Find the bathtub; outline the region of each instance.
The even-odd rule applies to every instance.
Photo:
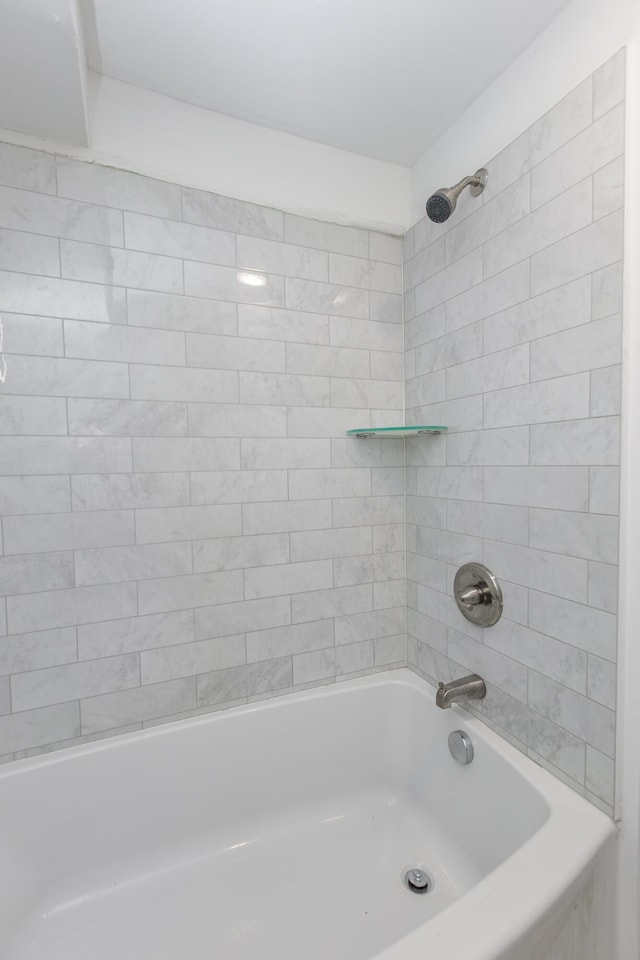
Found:
[[[548,959],[560,943],[562,960],[610,958],[597,944],[605,934],[594,927],[602,897],[601,860],[614,832],[611,821],[459,708],[436,709],[433,689],[407,670],[397,670],[158,727],[8,765],[0,771],[0,957],[4,960],[181,960],[190,956],[232,960],[327,960],[424,960],[443,956],[453,960]],[[447,734],[462,727],[476,748],[473,762],[463,767],[448,753]],[[432,879],[427,893],[415,893],[403,882],[407,869],[419,867]]]

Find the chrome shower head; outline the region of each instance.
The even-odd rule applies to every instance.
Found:
[[[443,223],[448,219],[455,209],[459,195],[469,185],[472,196],[478,196],[484,189],[488,179],[488,173],[485,168],[481,168],[472,176],[465,177],[452,187],[439,189],[427,200],[426,207],[427,216],[434,222]]]

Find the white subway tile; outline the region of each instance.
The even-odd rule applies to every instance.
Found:
[[[540,380],[605,367],[619,363],[621,359],[622,340],[621,317],[614,316],[587,324],[538,340],[531,344],[531,380]]]
[[[349,556],[355,556],[366,553],[371,553],[372,547],[371,527],[359,527],[305,532],[303,531],[290,533],[291,545],[291,558],[293,562]]]
[[[283,214],[279,211],[270,208],[191,188],[182,187],[182,216],[185,221],[208,226],[241,234],[279,240],[283,238]]]
[[[413,375],[420,376],[481,356],[483,352],[482,323],[478,321],[458,330],[452,332],[419,346],[415,350],[415,370]]]
[[[589,471],[590,480],[589,485],[589,509],[591,513],[618,515],[619,511],[620,468],[614,467],[592,467]]]
[[[591,302],[592,318],[596,320],[608,316],[621,313],[623,305],[623,262],[618,262],[593,273],[591,277]]]
[[[395,522],[402,522],[404,518],[404,496],[388,496],[372,497],[355,497],[333,500],[333,526],[338,528],[354,526]]]
[[[588,415],[589,397],[589,375],[584,373],[484,393],[484,427],[499,427],[522,424],[537,424],[561,420],[574,420]]]
[[[375,351],[370,351],[371,379],[403,381],[403,357],[402,353]]]
[[[81,586],[184,575],[192,573],[191,546],[187,543],[166,544],[137,545],[78,550],[75,555],[76,585]]]
[[[616,697],[617,675],[616,664],[590,655],[588,661],[587,695],[591,699],[613,710],[616,708]]]
[[[312,501],[259,503],[242,505],[243,531],[245,535],[288,532],[293,531],[326,529],[331,527],[332,517],[331,501],[310,500]]]
[[[351,437],[339,437],[331,440],[331,467],[398,467],[404,465],[404,441],[400,439],[386,439],[384,443],[377,443],[373,440],[364,444],[361,439]],[[352,414],[362,416],[362,410],[350,410]]]
[[[530,210],[530,189],[529,176],[527,175],[516,181],[494,197],[490,198],[472,213],[460,224],[448,231],[446,238],[446,259],[449,264],[470,252],[527,215]]]
[[[117,287],[105,287],[96,283],[87,283],[64,279],[29,276],[20,273],[2,272],[0,276],[0,310],[12,313],[22,313],[64,318],[89,320],[106,323],[126,324],[126,301],[125,290]]]
[[[225,335],[235,335],[237,331],[237,304],[155,292],[128,289],[127,294],[129,324],[137,326]]]
[[[398,607],[339,616],[335,620],[335,644],[339,645],[397,635],[404,632],[404,607]]]
[[[485,352],[500,350],[519,343],[523,343],[586,323],[591,319],[590,306],[591,287],[589,277],[585,277],[546,293],[539,295],[485,319],[484,324]]]
[[[291,597],[292,622],[297,623],[363,612],[373,609],[373,593],[371,584],[361,585],[329,589],[297,594]]]
[[[403,249],[403,237],[397,236],[369,231],[369,255],[373,260],[402,265],[403,259],[402,251]]]
[[[68,627],[59,629],[19,635],[4,638],[0,648],[0,674],[8,675],[77,661],[77,644],[75,627]]]
[[[529,678],[529,703],[531,707],[608,756],[613,757],[615,742],[615,714],[611,711],[545,677],[531,672]]]
[[[616,365],[597,370],[593,370],[591,374],[591,390],[590,413],[592,417],[602,417],[618,415],[621,413],[622,380],[622,369],[620,363]]]
[[[571,689],[583,694],[587,692],[587,657],[585,653],[573,646],[502,618],[495,626],[496,630],[486,631],[485,644],[518,662]]]
[[[133,515],[132,511],[100,511],[95,513],[87,512],[48,514],[5,518],[3,525],[4,529],[4,545],[6,554],[45,552],[55,550],[70,550],[101,546],[125,545],[134,543],[134,532]]]
[[[590,560],[615,564],[618,558],[618,525],[617,518],[583,513],[569,513],[557,510],[534,509],[530,511],[530,546],[566,555],[581,557]]]
[[[326,439],[309,439],[305,440],[285,438],[241,438],[241,463],[243,468],[247,470],[293,469],[305,466],[312,468],[330,467],[330,442]]]
[[[158,543],[202,539],[218,536],[234,536],[242,533],[241,518],[241,509],[239,504],[214,505],[154,508],[136,511],[136,543]]]
[[[369,377],[370,371],[369,351],[337,347],[289,343],[286,347],[286,369],[289,374],[309,374],[339,377]]]
[[[286,307],[295,310],[300,310],[340,317],[367,319],[369,315],[369,296],[368,291],[353,287],[292,278],[286,278],[285,287]]]
[[[613,565],[590,561],[588,573],[588,601],[590,606],[612,613],[617,613],[618,589],[618,568]]]
[[[365,497],[371,494],[371,471],[366,468],[351,468],[341,469],[331,468],[318,470],[310,469],[289,471],[289,498],[293,500],[324,499],[340,497]]]
[[[239,440],[230,438],[218,439],[186,438],[136,438],[133,442],[134,467],[136,472],[207,471],[213,471],[223,469],[236,469],[240,466],[239,459]]]
[[[418,468],[417,477],[417,491],[419,496],[439,498],[439,497],[455,499],[482,500],[482,469],[475,466],[433,466],[435,467]]]
[[[404,263],[404,287],[405,291],[411,290],[421,283],[443,270],[445,266],[446,254],[445,237],[440,237],[432,243],[418,251]]]
[[[421,313],[451,299],[482,281],[483,277],[482,248],[478,248],[417,286],[415,292],[417,313]]]
[[[3,352],[7,355],[11,354],[56,357],[64,356],[64,345],[62,329],[62,322],[56,318],[27,316],[20,314],[5,314],[3,316]]]
[[[452,434],[446,438],[446,456],[448,465],[523,465],[528,463],[529,455],[529,429],[526,425],[493,430],[476,431],[465,433]]]
[[[403,348],[403,333],[401,325],[364,319],[330,317],[330,341],[332,345],[346,347],[361,348],[400,352]]]
[[[286,367],[284,344],[256,339],[233,337],[223,337],[200,334],[187,334],[187,363],[191,366],[238,370],[254,370],[278,372],[284,372]]]
[[[129,397],[128,368],[123,363],[90,362],[64,358],[22,357],[12,357],[8,364],[8,371],[4,391],[16,394],[34,394],[60,396],[90,396],[120,398]],[[102,325],[88,324],[93,327],[103,329]]]
[[[130,366],[131,396],[135,399],[162,400],[221,403],[238,401],[238,374],[234,371],[217,371],[214,375],[210,370],[193,368],[179,368],[163,366],[141,365]]]
[[[485,681],[509,693],[513,697],[524,703],[527,697],[527,668],[508,652],[496,650],[450,629],[448,633],[447,655],[471,673],[476,673],[482,676]]]
[[[289,560],[289,536],[285,533],[250,536],[223,537],[207,540],[200,540],[192,543],[194,573],[260,567],[276,564],[286,564]]]
[[[387,410],[402,410],[403,405],[402,390],[402,385],[398,381],[368,380],[356,379],[355,374],[349,378],[331,378],[331,397],[332,403],[340,407],[363,408],[379,408]]]
[[[21,633],[133,616],[137,613],[136,585],[132,583],[91,587],[84,587],[31,594],[23,597],[8,597],[7,602],[8,624],[11,633]]]
[[[588,790],[612,807],[614,800],[615,773],[614,766],[614,761],[599,751],[588,745],[586,749],[586,778],[585,783]]]
[[[188,427],[186,404],[120,400],[79,400],[68,399],[69,435],[134,436],[186,436]]]
[[[521,345],[449,367],[446,372],[446,384],[447,398],[457,398],[519,385],[529,382],[529,345]]]
[[[184,273],[185,293],[191,296],[245,303],[256,303],[272,306],[284,306],[284,282],[282,277],[273,274],[253,273],[226,266],[217,266],[189,261],[184,262]]]
[[[405,332],[405,349],[411,349],[445,335],[445,318],[446,308],[444,302],[431,310],[416,317],[414,313],[410,313],[406,309]],[[405,295],[405,303],[408,299],[408,295]]]
[[[405,571],[404,552],[384,554],[379,553],[362,556],[338,557],[333,562],[333,585],[337,587],[347,586],[378,581],[403,580]]]
[[[247,662],[265,661],[280,657],[289,656],[333,647],[333,624],[331,620],[323,620],[315,622],[277,627],[246,634]]]
[[[485,501],[480,511],[476,502],[449,500],[447,504],[447,527],[452,532],[472,536],[499,540],[514,544],[528,546],[528,512],[526,507],[496,505]]]
[[[242,573],[238,571],[214,572],[141,581],[138,586],[138,604],[140,614],[159,613],[194,607],[207,607],[212,603],[240,600],[243,596]]]
[[[374,649],[373,645],[369,640],[364,642],[347,645],[343,645],[335,649],[335,667],[336,677],[359,673],[359,672],[372,669],[374,666]]]
[[[230,470],[204,473],[191,473],[191,500],[192,504],[240,503],[256,501],[265,502],[283,500],[287,498],[287,474],[285,470],[253,470],[235,471]]]
[[[322,590],[333,586],[332,562],[328,560],[313,561],[269,566],[255,567],[244,571],[245,598],[249,600],[267,597],[302,593],[311,590]]]
[[[189,432],[191,436],[214,437],[285,437],[287,433],[287,412],[285,407],[254,405],[191,403],[189,407]]]
[[[404,633],[399,635],[380,638],[373,641],[374,653],[374,664],[377,668],[397,663],[405,664],[406,660],[406,639]]]
[[[178,644],[188,643],[194,639],[193,611],[188,610],[153,615],[140,616],[101,623],[85,624],[78,627],[78,655],[80,660],[90,660]]]
[[[621,156],[594,174],[593,181],[593,219],[597,220],[614,212],[622,207],[624,202],[624,157]]]
[[[0,227],[0,269],[4,270],[55,277],[60,276],[60,260],[57,240],[49,237],[43,237]]]

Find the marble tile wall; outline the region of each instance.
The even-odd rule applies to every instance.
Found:
[[[405,343],[407,422],[448,423],[449,436],[407,442],[407,619],[409,663],[432,680],[448,680],[475,670],[486,678],[489,692],[479,711],[488,723],[607,812],[612,812],[614,776],[622,259],[623,246],[624,56],[621,52],[488,163],[489,183],[481,199],[464,195],[453,217],[441,226],[423,218],[405,236]],[[483,561],[501,581],[505,596],[503,618],[493,628],[477,629],[460,614],[451,596],[455,569],[467,561]],[[451,170],[452,183],[468,171]]]
[[[399,238],[299,217],[122,171],[0,144],[0,308],[3,358],[0,365],[0,755],[4,760],[405,662],[404,557],[404,453],[401,441],[375,445],[345,438],[348,427],[399,422],[403,405],[402,244]]]

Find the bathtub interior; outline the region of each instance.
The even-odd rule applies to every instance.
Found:
[[[3,865],[0,880],[0,956],[9,960],[74,960],[89,953],[97,960],[127,953],[132,943],[137,960],[173,958],[184,954],[185,944],[233,959],[263,954],[265,942],[275,951],[289,952],[293,943],[311,959],[335,952],[336,936],[348,937],[352,960],[371,957],[454,902],[528,841],[550,816],[547,801],[530,781],[474,731],[475,760],[468,767],[457,764],[448,753],[447,734],[465,723],[464,712],[434,710],[431,689],[401,670],[387,676],[306,693],[171,725],[10,765],[0,773],[0,838]],[[426,896],[412,894],[400,882],[405,867],[423,865],[433,877],[433,890]]]

